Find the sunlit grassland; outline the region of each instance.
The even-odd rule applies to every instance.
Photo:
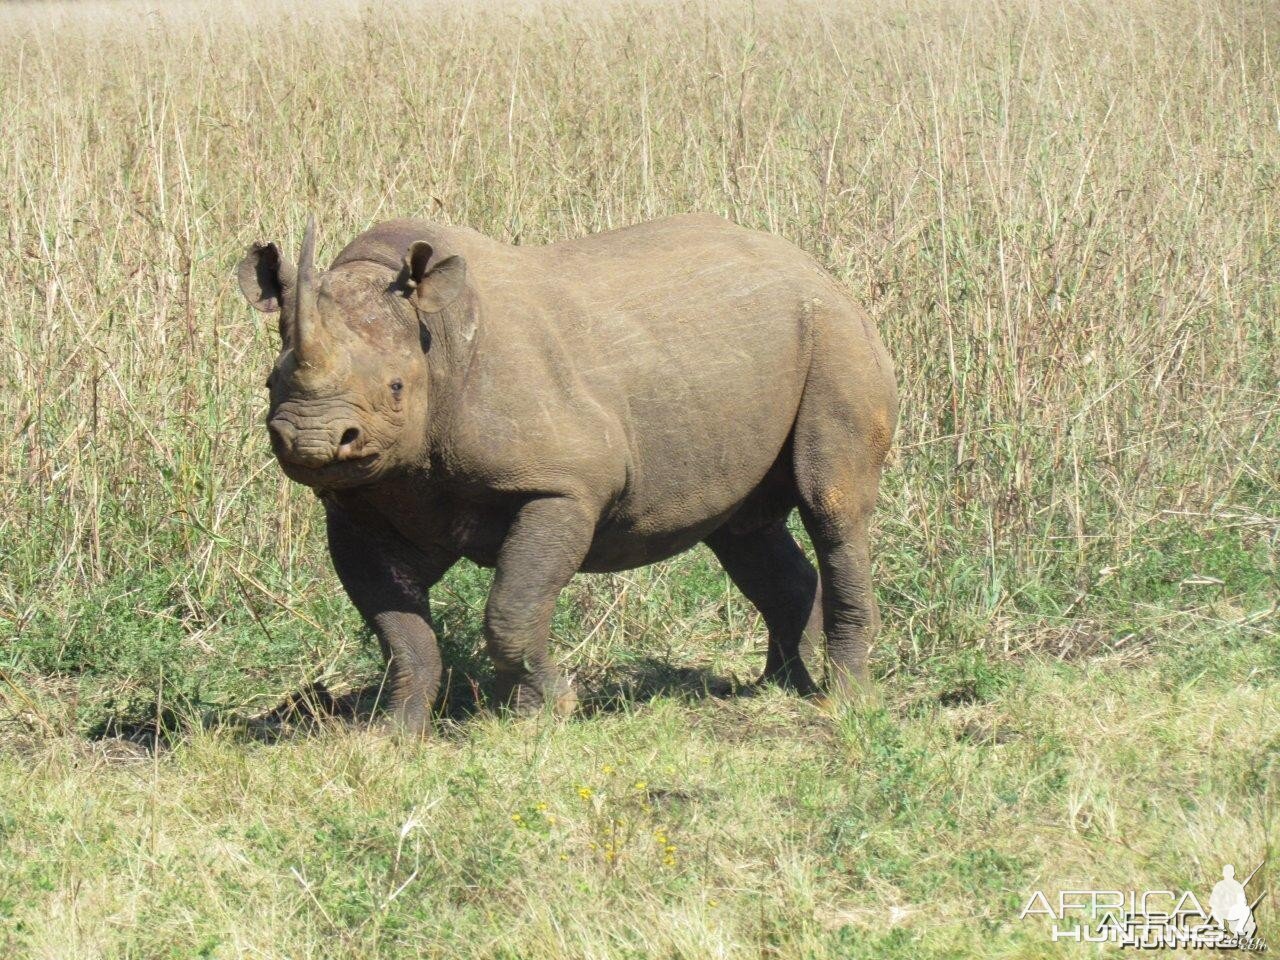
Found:
[[[1280,96],[1276,7],[1260,1],[718,3],[287,5],[253,5],[25,4],[0,7],[0,338],[0,939],[3,956],[915,957],[1081,955],[1016,916],[1029,891],[1087,883],[1208,889],[1223,864],[1275,860],[1280,768],[1277,540],[1280,536]],[[886,627],[873,659],[884,707],[835,718],[784,695],[723,696],[760,670],[764,627],[702,550],[637,573],[575,580],[557,614],[554,643],[589,709],[571,723],[507,722],[453,708],[434,742],[399,744],[334,722],[265,742],[254,719],[310,683],[341,691],[378,680],[377,658],[327,565],[316,501],[278,474],[261,425],[275,328],[243,304],[231,271],[251,240],[297,241],[308,211],[318,214],[324,257],[376,219],[415,215],[466,224],[511,242],[539,243],[698,208],[789,237],[823,262],[873,313],[897,364],[904,411],[877,518],[877,585]],[[458,704],[488,683],[478,632],[487,574],[459,567],[435,598]],[[1261,932],[1280,942],[1274,892],[1260,915]]]

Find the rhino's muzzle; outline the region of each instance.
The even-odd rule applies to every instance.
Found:
[[[269,420],[268,427],[276,454],[281,461],[295,466],[315,469],[337,462],[353,460],[363,456],[363,436],[357,424],[350,419],[340,419],[317,425],[302,426],[287,416],[278,415]]]

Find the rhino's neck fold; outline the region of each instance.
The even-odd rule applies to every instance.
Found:
[[[466,395],[480,348],[481,332],[480,304],[475,296],[466,293],[440,314],[428,315],[425,322],[431,337],[431,345],[427,355],[429,383],[429,412],[427,424],[428,449],[433,457],[447,445],[459,410],[467,403]]]

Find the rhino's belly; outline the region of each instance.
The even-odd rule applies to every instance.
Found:
[[[690,548],[727,523],[760,526],[786,514],[795,500],[788,443],[771,443],[764,437],[750,466],[740,462],[734,475],[687,476],[668,483],[650,482],[642,475],[636,478],[627,497],[601,522],[582,568],[588,572],[615,572],[660,561]]]
[[[701,542],[723,522],[723,518],[714,518],[696,526],[684,529],[647,533],[638,533],[617,528],[603,528],[599,531],[582,566],[584,572],[596,573],[615,572],[633,569],[675,556]]]

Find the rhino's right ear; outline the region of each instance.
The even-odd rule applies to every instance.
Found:
[[[293,284],[296,270],[282,259],[279,249],[275,243],[255,243],[249,249],[237,268],[237,277],[244,296],[255,309],[267,313],[278,312],[281,308],[283,289]]]
[[[430,243],[421,240],[412,243],[405,257],[404,265],[411,298],[421,312],[430,314],[439,312],[449,306],[464,290],[466,275],[466,264],[461,256],[453,255],[433,260],[434,250]]]

